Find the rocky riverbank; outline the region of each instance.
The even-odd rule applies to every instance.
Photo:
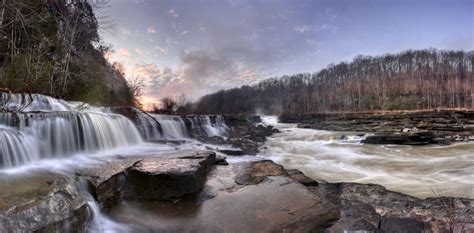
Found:
[[[218,149],[223,153],[229,155],[256,155],[259,151],[259,147],[262,146],[268,136],[279,131],[271,126],[263,125],[259,116],[235,115],[224,115],[225,122],[229,128],[226,136],[215,136],[211,137],[203,136],[195,136],[196,139],[202,142],[212,144],[217,146],[222,145],[230,145],[239,149]]]
[[[311,180],[298,170],[287,170],[269,160],[237,163],[221,166],[223,158],[217,158],[214,152],[200,151],[185,151],[165,155],[128,158],[113,158],[102,164],[75,171],[75,176],[51,173],[37,173],[15,178],[1,178],[0,183],[0,232],[84,232],[89,229],[93,215],[87,202],[82,185],[86,183],[99,206],[114,220],[132,226],[128,231],[191,232],[337,232],[357,231],[380,232],[451,232],[472,232],[474,228],[474,200],[458,198],[431,198],[423,200],[399,193],[389,191],[381,186],[350,183],[329,183]]]
[[[465,142],[474,140],[474,111],[439,110],[441,111],[394,112],[366,113],[321,113],[317,114],[291,115],[285,114],[279,117],[281,123],[297,123],[299,128],[307,128],[336,131],[347,131],[371,133],[363,142],[374,144],[398,144],[415,145],[438,144],[448,144],[456,142]]]

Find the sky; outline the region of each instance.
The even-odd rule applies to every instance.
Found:
[[[108,6],[102,10],[115,27],[101,30],[101,36],[104,42],[112,46],[113,51],[107,56],[110,62],[123,62],[127,80],[140,79],[144,84],[142,101],[146,108],[165,96],[177,97],[184,94],[189,100],[196,100],[201,96],[218,90],[253,84],[264,79],[304,72],[316,72],[330,64],[350,61],[359,54],[376,56],[405,50],[430,48],[460,50],[474,50],[474,1],[469,0],[288,0],[108,0]]]

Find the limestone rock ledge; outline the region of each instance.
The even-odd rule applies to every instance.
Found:
[[[87,204],[80,192],[77,181],[70,177],[58,174],[46,173],[38,174],[28,174],[12,178],[4,175],[0,180],[0,232],[85,232],[90,218]]]

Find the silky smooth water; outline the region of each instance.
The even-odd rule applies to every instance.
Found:
[[[42,95],[8,94],[2,92],[0,105],[3,111],[0,112],[0,168],[13,167],[29,163],[41,159],[60,157],[67,157],[77,153],[93,153],[98,151],[112,149],[122,146],[130,146],[142,143],[142,139],[139,132],[133,123],[124,116],[111,113],[105,108],[91,107],[84,103],[74,102],[68,102]]]
[[[138,126],[144,138],[150,141],[156,140],[177,139],[190,139],[191,136],[185,121],[189,122],[189,128],[194,136],[223,136],[227,133],[228,127],[225,122],[224,117],[219,115],[215,116],[208,115],[196,116],[195,115],[183,117],[178,115],[167,115],[150,113],[146,114],[138,112],[139,119]]]
[[[379,145],[368,145],[360,143],[361,135],[352,132],[335,132],[319,130],[297,128],[295,124],[284,124],[278,123],[276,117],[263,117],[264,123],[277,127],[281,132],[268,138],[263,151],[258,155],[284,165],[287,168],[294,168],[302,170],[305,174],[314,179],[332,182],[351,182],[380,184],[391,190],[397,191],[419,197],[430,197],[438,195],[440,190],[448,195],[474,198],[472,186],[474,182],[474,144],[457,144],[446,146],[431,145],[427,146]]]

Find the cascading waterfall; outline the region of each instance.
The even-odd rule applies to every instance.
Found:
[[[174,115],[168,115],[156,114],[148,113],[150,114],[139,113],[139,128],[143,135],[146,140],[151,140],[174,139],[184,139],[189,138],[185,122],[180,116]]]
[[[66,101],[39,94],[30,94],[32,95],[21,93],[12,94],[8,93],[1,93],[1,102],[3,110],[7,110],[16,112],[21,111],[25,112],[42,111],[65,111],[72,110],[72,105]]]
[[[212,116],[208,115],[205,115],[201,116],[188,116],[187,118],[191,123],[191,128],[194,134],[196,134],[202,136],[222,136],[226,134],[228,129],[229,129],[225,122],[225,120],[223,116],[219,115]]]
[[[18,94],[0,93],[0,167],[13,167],[41,159],[69,156],[80,152],[91,153],[102,150],[141,143],[143,138],[150,141],[168,139],[188,139],[194,136],[224,136],[228,129],[223,116],[191,116],[183,117],[175,115],[148,114],[137,111],[137,127],[123,115],[112,113],[111,109],[90,106],[81,102],[69,102],[43,95],[35,94]]]
[[[0,126],[0,166],[5,166],[10,167],[18,164],[22,164],[30,161],[39,159],[39,155],[38,150],[34,150],[33,148],[38,148],[38,141],[32,136],[21,132],[13,128],[6,127],[4,126]]]
[[[149,114],[138,113],[138,117],[139,121],[138,126],[144,138],[147,140],[180,139],[186,139],[190,138],[190,134],[197,136],[223,136],[227,133],[228,127],[225,123],[224,117],[219,115],[215,116],[208,115],[202,116],[188,116],[183,119],[183,117],[176,115]],[[185,121],[189,122],[190,126],[188,129]],[[187,132],[190,128],[191,132]]]
[[[106,109],[90,108],[86,104],[77,102],[68,102],[37,94],[33,95],[11,94],[2,93],[1,98],[4,112],[0,112],[0,167],[13,167],[43,158],[59,157],[66,156],[81,152],[94,152],[99,150],[110,149],[122,146],[133,145],[142,142],[141,136],[132,122],[122,115],[109,113]],[[85,109],[79,110],[78,106]]]

